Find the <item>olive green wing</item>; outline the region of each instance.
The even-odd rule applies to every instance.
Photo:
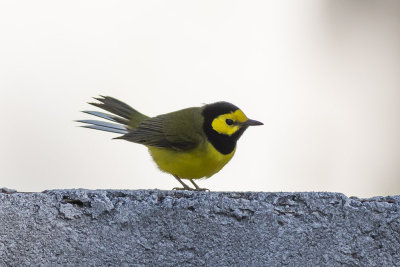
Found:
[[[149,146],[172,149],[175,150],[188,150],[194,148],[204,141],[204,136],[202,127],[203,123],[203,119],[200,108],[189,108],[143,120],[134,130],[124,135],[117,138]]]

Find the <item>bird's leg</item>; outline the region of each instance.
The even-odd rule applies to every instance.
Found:
[[[195,190],[198,191],[207,191],[208,190],[209,192],[209,189],[204,188],[200,188],[193,180],[194,179],[189,179],[191,183],[195,186]]]
[[[181,184],[184,187],[182,188],[178,188],[176,187],[172,189],[174,190],[196,190],[190,187],[181,180],[178,176],[174,175],[173,175]]]

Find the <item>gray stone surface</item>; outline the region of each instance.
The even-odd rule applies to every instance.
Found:
[[[26,193],[10,192],[0,193],[0,266],[178,266],[325,266],[400,266],[400,196],[367,199],[348,198],[342,194],[330,193],[191,192],[147,190],[130,191],[112,190],[82,190],[47,191],[42,193]]]

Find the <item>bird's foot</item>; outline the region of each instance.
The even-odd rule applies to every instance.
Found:
[[[195,191],[210,191],[209,189],[205,188],[193,188],[187,187],[189,188],[179,187],[175,187],[171,190],[180,190]]]
[[[188,187],[189,188],[179,187],[175,187],[171,190],[181,190],[194,191],[195,189]]]
[[[189,179],[191,183],[195,186],[195,189],[193,190],[198,191],[210,191],[210,190],[205,188],[201,188],[192,180],[194,179]]]
[[[205,188],[201,188],[191,179],[188,180],[193,184],[195,188],[192,188],[190,187],[181,180],[178,176],[174,175],[175,178],[180,182],[183,187],[182,188],[178,187],[174,187],[173,190],[180,190],[197,191],[210,191],[210,190]]]
[[[193,190],[196,191],[201,191],[205,192],[206,191],[210,192],[210,190],[206,188],[197,188]]]

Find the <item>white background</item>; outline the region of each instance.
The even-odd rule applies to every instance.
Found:
[[[81,110],[94,109],[86,103],[99,94],[117,97],[150,116],[221,100],[229,101],[240,107],[248,117],[262,121],[266,125],[249,129],[239,141],[236,156],[222,171],[209,179],[199,182],[200,186],[217,191],[336,191],[363,197],[400,193],[400,1],[231,1],[0,1],[0,185],[22,191],[36,191],[59,188],[79,188],[170,189],[179,185],[173,177],[158,170],[143,146],[118,140],[111,140],[113,134],[79,128],[73,120],[88,118]]]

